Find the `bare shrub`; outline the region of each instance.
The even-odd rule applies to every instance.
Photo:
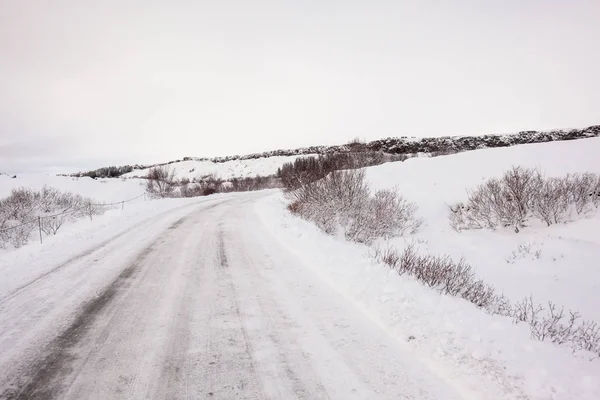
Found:
[[[146,188],[147,193],[152,197],[168,197],[172,195],[175,189],[175,172],[166,166],[158,166],[150,169],[146,177],[147,181]]]
[[[440,293],[463,298],[479,307],[490,307],[500,300],[492,287],[475,278],[472,267],[462,258],[457,263],[447,255],[443,256],[423,255],[418,254],[414,244],[409,244],[401,254],[389,245],[385,248],[377,247],[373,255],[375,259],[387,265],[401,275],[407,274],[429,287],[434,289]]]
[[[205,196],[221,192],[223,191],[223,181],[213,175],[207,175],[194,179],[194,183],[190,184],[189,180],[183,179],[180,182],[180,189],[179,194],[183,197],[192,197]]]
[[[24,188],[13,189],[8,197],[0,200],[0,246],[4,247],[8,242],[15,247],[19,247],[26,244],[35,225],[32,223],[38,204],[38,200],[36,194],[33,190]]]
[[[583,320],[579,325],[571,337],[572,346],[575,348],[592,352],[600,356],[600,325],[596,322],[587,320]]]
[[[353,169],[358,169],[370,166],[379,165],[386,162],[403,161],[407,158],[405,154],[388,154],[381,151],[370,150],[367,145],[359,140],[356,140],[346,145],[347,152],[338,152],[321,155],[317,157],[313,156],[297,158],[294,162],[286,163],[279,168],[276,176],[281,179],[282,186],[288,191],[292,191],[297,189],[302,186],[322,179],[334,171]]]
[[[10,244],[16,248],[18,248],[26,244],[29,240],[31,233],[36,226],[35,222],[26,222],[15,225],[9,224],[2,224],[3,228],[0,232],[0,248],[4,248],[6,244]]]
[[[577,174],[567,175],[565,179],[565,185],[567,186],[568,200],[571,203],[575,205],[575,211],[579,214],[586,213],[593,207],[598,207],[600,204],[600,174],[585,173],[583,174]]]
[[[180,187],[180,193],[181,197],[194,197],[201,196],[202,194],[202,189],[201,185],[195,183],[186,185]]]
[[[499,294],[501,295],[496,295],[495,301],[489,303],[485,308],[488,313],[492,315],[499,315],[507,317],[512,317],[515,309],[511,301],[505,295]]]
[[[506,227],[511,226],[518,232],[522,228],[530,210],[539,184],[539,175],[536,171],[515,166],[500,179],[490,179],[474,191],[469,193],[467,206],[468,210],[465,216],[466,225],[470,228],[490,228],[495,229],[498,225]]]
[[[509,256],[505,259],[508,264],[514,264],[518,260],[528,258],[535,260],[540,259],[542,255],[542,249],[538,248],[534,250],[534,247],[538,247],[535,242],[528,242],[530,243],[519,244],[516,250],[513,250]]]
[[[597,207],[600,202],[600,175],[588,174],[579,174],[567,175],[561,178],[546,178],[539,171],[518,167],[514,167],[503,175],[502,179],[492,178],[468,193],[468,201],[464,204],[460,203],[450,207],[449,219],[451,227],[456,230],[507,227],[512,227],[517,233],[525,226],[528,218],[533,217],[540,219],[548,225],[567,222],[572,219],[573,214],[581,214],[590,211],[592,207]]]
[[[179,193],[182,197],[194,197],[211,195],[217,193],[239,192],[246,191],[253,191],[266,189],[281,188],[281,183],[280,179],[273,176],[260,176],[240,178],[235,178],[225,181],[213,175],[206,175],[199,177],[194,177],[191,182],[180,186]],[[174,191],[171,196],[177,195]]]
[[[46,218],[42,220],[40,225],[43,232],[47,235],[56,235],[59,229],[69,220],[73,219],[71,215],[61,215],[57,216],[54,216]]]
[[[447,155],[455,154],[459,152],[459,150],[457,149],[449,148],[444,150],[434,151],[430,152],[430,156],[433,157],[437,157]]]
[[[311,221],[328,234],[333,234],[341,231],[348,240],[361,243],[371,243],[376,237],[388,237],[416,231],[422,221],[415,217],[416,207],[405,200],[395,191],[377,191],[373,197],[362,170],[348,170],[346,171],[334,171],[321,180],[304,184],[296,190],[287,192],[288,197],[292,200],[289,209],[300,216]]]
[[[393,247],[388,244],[385,248],[375,247],[372,257],[379,262],[381,262],[387,265],[392,269],[398,271],[398,265],[400,264],[401,258],[400,253]]]
[[[569,190],[570,188],[568,179],[552,178],[544,179],[539,186],[537,195],[532,209],[533,215],[543,221],[548,225],[565,222],[567,217],[569,206]]]
[[[7,198],[0,200],[0,246],[10,243],[15,247],[19,247],[27,243],[34,228],[40,227],[45,234],[51,234],[55,235],[66,222],[74,220],[83,216],[96,214],[102,211],[98,206],[92,205],[91,200],[75,194],[60,191],[50,187],[46,186],[37,191],[24,188],[14,189]]]
[[[415,217],[417,209],[416,205],[405,200],[399,193],[396,188],[391,190],[378,190],[370,201],[370,215],[372,220],[370,224],[374,237],[388,237],[391,235],[402,235],[406,233],[415,233],[423,223],[422,219]]]
[[[213,194],[221,192],[222,190],[223,181],[219,178],[218,178],[213,175],[208,176],[203,178],[201,182],[201,191],[204,196]]]
[[[347,229],[347,239],[353,238],[358,239],[366,227],[360,224],[366,222],[370,191],[366,183],[364,171],[356,171],[334,171],[321,180],[305,184],[296,190],[288,193],[289,198],[294,202],[300,216],[313,222],[328,234],[332,234],[342,227]]]
[[[512,224],[522,226],[528,214],[534,203],[541,181],[541,174],[537,170],[527,169],[520,167],[514,167],[505,173],[502,179],[502,186],[504,198],[508,204],[508,208]]]
[[[583,320],[582,321],[579,313],[570,311],[566,314],[563,307],[559,308],[555,303],[551,302],[545,307],[535,303],[531,296],[515,304],[511,317],[515,323],[524,322],[529,325],[532,338],[542,341],[547,340],[560,345],[569,345],[575,351],[583,350],[592,352],[597,355],[600,355],[600,327],[596,322]]]
[[[281,179],[274,176],[258,176],[254,177],[238,178],[233,178],[226,182],[221,182],[220,190],[224,192],[231,192],[254,191],[266,189],[278,188],[282,188]]]
[[[447,255],[443,256],[423,255],[417,254],[415,247],[412,243],[404,251],[400,258],[400,262],[398,269],[400,274],[408,273],[428,286],[434,288],[440,293],[464,298],[479,307],[486,307],[495,301],[497,297],[492,287],[483,283],[483,281],[476,279],[472,268],[462,257],[457,263]]]
[[[417,253],[414,244],[409,244],[401,254],[388,244],[386,248],[376,247],[372,256],[377,260],[387,265],[401,275],[410,275],[425,285],[443,294],[461,297],[491,314],[509,317],[516,323],[525,323],[529,326],[532,338],[542,341],[548,340],[559,345],[568,345],[575,351],[585,350],[600,356],[600,325],[592,321],[581,320],[579,313],[570,311],[566,314],[564,309],[551,302],[545,307],[535,303],[531,296],[513,304],[503,295],[498,295],[493,287],[476,278],[472,267],[462,259],[457,262],[446,256],[421,255]]]

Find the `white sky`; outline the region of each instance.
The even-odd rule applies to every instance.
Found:
[[[309,145],[342,143],[356,136],[369,140],[391,136],[430,136],[511,132],[526,129],[581,127],[600,123],[600,1],[515,0],[439,1],[324,0],[316,1],[255,0],[172,1],[130,0],[0,0],[0,170],[57,169],[75,170],[114,163],[155,162],[190,156],[219,156]]]

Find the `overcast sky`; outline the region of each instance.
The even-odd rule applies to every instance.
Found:
[[[219,156],[309,145],[342,143],[356,136],[367,140],[391,136],[432,136],[510,132],[528,129],[581,127],[600,123],[600,1],[516,0],[431,1],[333,0],[298,1],[272,0],[152,1],[118,0],[0,0],[0,171],[77,169],[103,166],[110,163],[156,162],[188,156]]]

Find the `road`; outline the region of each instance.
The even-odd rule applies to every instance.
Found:
[[[407,353],[399,343],[366,318],[293,255],[270,237],[255,214],[253,204],[262,194],[254,193],[202,203],[169,213],[128,230],[60,265],[0,300],[0,318],[5,322],[0,329],[0,399],[456,399],[466,397],[452,385]]]

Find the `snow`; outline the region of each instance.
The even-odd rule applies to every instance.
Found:
[[[306,267],[313,270],[373,321],[414,351],[415,355],[461,388],[467,398],[502,398],[561,399],[600,399],[600,360],[594,354],[582,352],[573,355],[569,348],[531,339],[528,325],[514,325],[509,318],[488,315],[463,299],[440,295],[407,276],[400,276],[372,260],[370,248],[325,235],[314,226],[291,215],[285,209],[285,201],[281,196],[266,199],[257,205],[257,214],[261,215],[273,238],[303,259]],[[600,271],[597,266],[600,255],[600,214],[567,224],[547,227],[535,226],[523,229],[520,233],[487,230],[456,232],[448,225],[448,205],[466,199],[466,190],[517,165],[539,169],[549,176],[580,172],[600,172],[600,137],[575,141],[525,145],[506,148],[486,149],[432,158],[413,158],[406,161],[367,168],[367,178],[374,189],[397,187],[408,200],[417,203],[425,224],[420,233],[412,237],[391,240],[391,244],[401,249],[408,243],[415,243],[421,252],[462,256],[475,267],[478,276],[515,301],[531,294],[537,303],[552,302],[581,313],[584,318],[600,322]]]
[[[177,179],[188,178],[189,180],[198,179],[208,175],[213,175],[224,180],[235,178],[241,178],[274,175],[282,165],[289,162],[293,162],[298,158],[310,156],[308,155],[301,155],[297,156],[275,156],[252,159],[244,159],[232,160],[224,162],[215,162],[208,160],[198,161],[200,160],[179,161],[166,166],[175,171],[175,175]],[[147,175],[149,169],[135,170],[123,176],[125,177],[141,177]]]
[[[171,208],[165,212],[146,210],[147,219],[137,226],[114,220],[113,228],[130,228],[123,232],[116,229],[101,245],[85,239],[73,247],[58,246],[34,257],[33,265],[53,264],[68,259],[12,294],[0,298],[0,397],[81,399],[86,398],[113,399],[127,398],[312,399],[478,399],[483,397],[449,378],[446,371],[413,357],[414,353],[363,314],[357,312],[344,296],[335,292],[295,254],[272,238],[254,206],[270,192],[212,196],[188,205],[169,200],[153,202]]]
[[[485,149],[426,159],[414,158],[401,163],[391,163],[367,169],[367,177],[373,189],[397,187],[406,199],[417,204],[419,208],[418,214],[425,219],[425,226],[413,240],[419,241],[419,250],[435,254],[449,254],[458,259],[462,256],[477,269],[478,276],[515,301],[531,295],[536,302],[544,304],[549,301],[581,313],[584,318],[600,321],[600,271],[597,264],[600,259],[600,211],[589,218],[562,225],[545,226],[534,224],[517,234],[512,231],[469,230],[457,233],[448,225],[448,205],[466,200],[466,190],[474,187],[491,177],[498,177],[513,166],[520,166],[540,169],[546,176],[561,176],[568,173],[587,172],[600,173],[600,137],[571,141],[523,145],[506,148]],[[404,246],[404,238],[394,241],[400,247]]]
[[[109,210],[100,216],[94,216],[92,220],[85,218],[66,225],[54,236],[44,236],[42,245],[37,240],[32,240],[26,245],[17,249],[8,248],[4,250],[0,249],[0,299],[4,298],[30,282],[52,270],[55,266],[60,265],[74,256],[90,248],[99,246],[107,240],[123,232],[127,232],[140,224],[146,224],[159,219],[162,215],[172,214],[179,215],[194,205],[218,201],[232,197],[232,194],[220,194],[202,198],[168,199],[157,201],[146,201],[142,198],[126,204],[123,210],[119,207]],[[163,226],[158,224],[149,228],[149,233],[154,233]],[[111,182],[108,186],[115,184]],[[175,213],[179,209],[179,214]]]
[[[257,381],[267,382],[262,393],[291,399],[307,393],[315,399],[327,391],[331,398],[419,398],[419,387],[431,398],[496,399],[600,399],[600,359],[547,342],[532,340],[527,325],[514,325],[509,318],[488,315],[463,299],[438,294],[410,277],[400,276],[372,260],[368,247],[323,234],[314,225],[290,215],[280,192],[217,195],[198,199],[137,200],[100,216],[71,224],[47,240],[0,253],[0,336],[0,365],[30,362],[18,354],[29,354],[67,326],[82,304],[100,293],[126,265],[142,262],[145,249],[149,249],[148,272],[118,291],[118,303],[108,307],[81,338],[75,353],[95,361],[76,367],[82,377],[73,379],[73,399],[92,385],[97,394],[118,386],[104,383],[120,376],[110,371],[112,352],[131,355],[115,360],[124,376],[142,365],[131,393],[151,396],[143,392],[178,379],[180,372],[170,368],[188,353],[179,340],[168,341],[169,332],[190,342],[202,365],[210,365],[206,349],[219,353],[219,346],[234,342],[224,376],[212,370],[188,381],[197,390],[207,378],[229,387],[250,367],[252,390],[260,392]],[[466,190],[516,165],[538,168],[550,177],[572,172],[600,172],[600,138],[479,150],[434,158],[420,158],[368,168],[366,173],[373,189],[397,187],[408,200],[417,203],[425,224],[419,234],[390,242],[400,248],[414,241],[421,252],[462,256],[475,267],[477,275],[513,300],[532,295],[536,302],[552,301],[581,313],[585,319],[600,321],[600,214],[564,225],[526,227],[519,233],[487,230],[456,232],[448,225],[448,205],[466,199]],[[45,184],[108,202],[135,197],[143,192],[143,180],[71,178],[39,175],[0,176],[0,197],[19,185],[39,188]],[[266,175],[291,158],[235,161],[218,165],[193,160],[174,164],[179,178],[217,173],[220,177]],[[241,334],[252,350],[253,364],[246,359],[248,350],[237,342]],[[168,382],[159,384],[156,372],[164,367]],[[223,269],[203,269],[219,261]],[[211,292],[218,301],[201,297]],[[273,362],[273,357],[283,357],[285,362]],[[103,341],[94,354],[90,348]],[[191,315],[188,323],[179,315]]]
[[[99,179],[95,180],[87,177],[80,178],[59,176],[49,174],[35,173],[29,173],[25,174],[17,174],[13,180],[12,176],[0,174],[0,198],[4,198],[10,194],[11,190],[21,187],[25,187],[33,189],[40,189],[44,186],[50,186],[63,191],[79,194],[85,197],[91,198],[99,202],[106,202],[106,203],[123,201],[136,197],[145,192],[145,181],[138,179]]]
[[[264,226],[269,228],[271,239],[303,260],[304,266],[319,275],[337,293],[345,297],[355,308],[399,343],[416,359],[436,373],[439,379],[452,385],[464,399],[512,399],[516,398],[543,399],[600,399],[600,360],[589,361],[587,357],[574,357],[569,348],[531,339],[527,325],[514,325],[509,318],[489,315],[462,299],[441,295],[407,276],[399,276],[383,265],[375,263],[370,257],[368,247],[325,235],[314,226],[289,214],[285,209],[285,200],[280,196],[271,196],[256,205],[256,214],[261,216]]]

